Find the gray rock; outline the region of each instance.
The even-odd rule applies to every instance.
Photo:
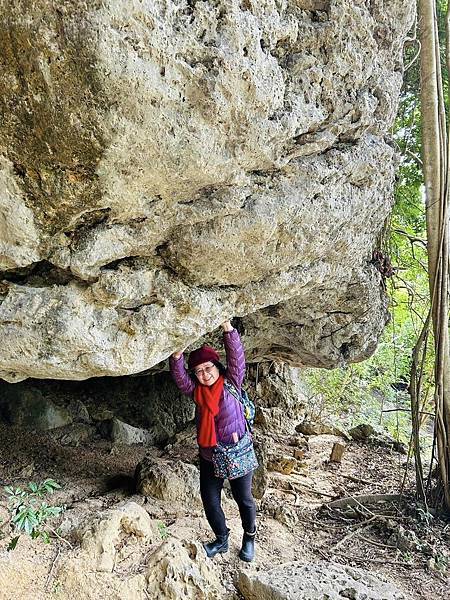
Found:
[[[136,490],[146,496],[150,496],[160,500],[164,500],[167,504],[167,509],[178,506],[180,503],[191,508],[201,508],[200,487],[199,471],[196,466],[179,461],[170,462],[160,459],[156,459],[150,456],[146,456],[137,466],[135,472]]]
[[[348,431],[351,438],[357,441],[364,441],[368,440],[371,436],[375,434],[375,430],[373,426],[369,424],[361,424],[357,426]]]
[[[214,2],[90,2],[78,0],[56,4],[43,0],[20,12],[14,3],[2,2],[2,18],[9,31],[4,40],[1,91],[0,147],[9,149],[0,156],[0,266],[2,273],[0,316],[0,377],[13,383],[28,378],[79,379],[139,373],[159,364],[175,350],[197,343],[233,314],[242,315],[248,359],[286,361],[294,365],[333,366],[365,358],[373,352],[388,315],[381,277],[371,254],[393,203],[395,152],[385,140],[395,116],[402,79],[402,44],[414,18],[414,0],[362,3],[347,0],[318,3],[325,10],[309,11],[296,2],[221,0]]]
[[[256,422],[265,431],[287,434],[294,433],[296,424],[305,417],[305,389],[301,377],[301,370],[288,365],[272,361],[268,363],[259,363],[250,367],[247,375],[251,388],[251,395],[255,397],[257,408]]]
[[[375,446],[379,446],[392,449],[402,454],[407,454],[407,448],[405,444],[391,436],[384,430],[378,429],[380,430],[375,429],[371,424],[361,424],[349,430],[349,436],[356,441],[364,442]]]
[[[130,499],[111,506],[111,497],[107,503],[109,507],[103,510],[97,503],[81,503],[74,509],[78,514],[67,518],[62,528],[75,538],[77,542],[61,561],[58,566],[58,590],[61,598],[114,598],[127,599],[143,597],[146,586],[146,574],[137,572],[136,566],[147,564],[151,551],[158,547],[160,540],[157,522],[151,519],[144,508]]]
[[[291,529],[298,521],[298,517],[296,511],[292,508],[288,506],[278,505],[274,513],[274,519],[285,525]]]
[[[84,423],[74,423],[68,426],[60,428],[58,431],[53,437],[59,441],[61,445],[74,446],[79,446],[92,440],[96,434],[96,429],[94,426]]]
[[[111,426],[111,438],[115,443],[127,445],[140,444],[145,444],[149,445],[155,443],[155,434],[148,430],[140,428],[134,427],[126,423],[115,417],[112,419]]]
[[[265,572],[254,574],[242,570],[239,575],[238,588],[246,600],[341,600],[345,598],[352,600],[406,600],[406,596],[393,585],[382,580],[363,569],[340,565],[336,563],[322,561],[316,563],[304,564],[297,562],[285,564]]]
[[[88,410],[84,403],[80,400],[76,398],[72,398],[69,403],[67,407],[68,412],[72,415],[72,417],[75,422],[86,423],[91,423],[91,418]]]
[[[44,397],[39,390],[34,387],[29,387],[24,384],[19,384],[16,386],[10,386],[2,395],[0,401],[0,412],[5,420],[12,424],[45,431],[68,425],[72,422],[72,417],[64,407],[57,405],[48,398]]]
[[[307,436],[324,435],[333,435],[349,439],[349,434],[337,427],[330,424],[325,423],[317,421],[311,421],[306,419],[295,428],[297,432]]]

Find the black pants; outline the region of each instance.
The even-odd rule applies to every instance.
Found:
[[[200,488],[201,496],[206,517],[212,529],[216,536],[226,535],[227,531],[225,516],[221,506],[221,494],[224,482],[224,479],[215,477],[213,463],[200,457]],[[236,479],[230,480],[230,484],[233,497],[238,506],[244,531],[251,533],[255,530],[256,506],[251,492],[252,478],[253,473],[251,472],[246,475]]]

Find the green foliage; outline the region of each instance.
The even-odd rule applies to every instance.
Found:
[[[164,522],[160,521],[157,522],[157,526],[161,539],[163,540],[167,539],[169,535],[167,528],[167,527]]]
[[[449,562],[450,562],[449,558],[447,554],[442,552],[437,552],[434,558],[434,567],[437,571],[443,573],[441,574],[446,574],[449,568]]]
[[[24,533],[29,535],[34,539],[41,538],[45,543],[49,543],[50,539],[49,533],[46,527],[49,520],[58,515],[65,509],[61,506],[51,506],[43,499],[48,495],[53,493],[56,489],[60,489],[59,484],[50,478],[40,483],[29,482],[26,488],[7,486],[4,488],[8,501],[7,506],[11,516],[10,522],[18,534],[13,537],[7,549],[12,551],[16,546],[21,534]]]
[[[405,386],[405,373],[408,368],[408,355],[404,351],[405,339],[401,339],[395,344],[389,337],[388,330],[375,355],[364,362],[329,371],[310,369],[305,372],[305,380],[313,395],[311,404],[316,410],[311,416],[320,420],[331,420],[345,429],[349,429],[361,423],[368,423],[376,428],[385,427],[395,439],[406,443],[409,441],[410,429],[409,400],[407,392],[395,388]]]
[[[305,371],[305,378],[311,392],[316,417],[337,419],[343,427],[350,427],[363,422],[385,427],[393,436],[408,443],[411,429],[409,396],[406,387],[409,381],[412,351],[421,330],[429,309],[429,298],[427,265],[425,208],[421,162],[421,117],[419,91],[419,63],[417,59],[418,45],[414,39],[406,45],[404,59],[405,65],[411,65],[405,74],[399,109],[393,130],[393,134],[400,160],[395,190],[395,204],[386,231],[383,252],[389,255],[394,269],[394,276],[387,281],[390,304],[391,320],[385,331],[375,354],[365,362],[330,371],[319,369]],[[426,359],[422,402],[425,410],[434,410],[430,406],[433,395],[433,345],[429,343],[429,351]],[[445,18],[444,3],[438,2],[439,20]]]
[[[305,378],[312,395],[315,417],[337,420],[342,427],[349,428],[363,422],[387,429],[392,436],[405,443],[409,442],[411,428],[409,396],[406,389],[409,381],[412,351],[426,317],[429,305],[428,284],[426,265],[426,248],[420,240],[425,239],[424,207],[420,192],[420,179],[410,176],[408,165],[405,179],[400,176],[397,188],[396,203],[392,217],[389,244],[390,255],[395,272],[394,276],[388,283],[391,318],[374,355],[364,362],[329,371],[318,369],[305,370]],[[433,360],[430,351],[425,366],[424,389],[431,399]]]

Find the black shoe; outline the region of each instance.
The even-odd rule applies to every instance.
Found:
[[[217,553],[224,553],[228,551],[229,546],[228,548],[229,528],[226,535],[218,536],[214,541],[207,543],[203,543],[203,546],[208,557],[210,558],[214,557]]]
[[[251,562],[254,558],[255,553],[255,549],[254,545],[255,543],[256,527],[255,532],[251,533],[244,532],[242,542],[242,546],[239,555],[240,559],[246,562]]]

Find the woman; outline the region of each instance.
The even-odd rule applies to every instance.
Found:
[[[216,476],[213,459],[221,447],[231,448],[248,435],[246,422],[241,403],[230,390],[230,386],[239,393],[245,373],[245,360],[243,347],[238,333],[228,320],[222,324],[227,364],[226,369],[220,362],[220,358],[216,350],[206,345],[190,353],[188,365],[192,378],[184,367],[183,352],[175,352],[170,359],[170,367],[175,383],[182,393],[193,396],[196,406],[197,439],[200,457],[200,491],[206,517],[216,537],[214,541],[203,544],[208,557],[227,551],[229,534],[221,504],[221,494],[225,478]],[[256,508],[251,489],[253,472],[251,471],[238,478],[229,479],[233,497],[238,506],[244,531],[239,558],[250,563],[254,557],[254,549]]]

